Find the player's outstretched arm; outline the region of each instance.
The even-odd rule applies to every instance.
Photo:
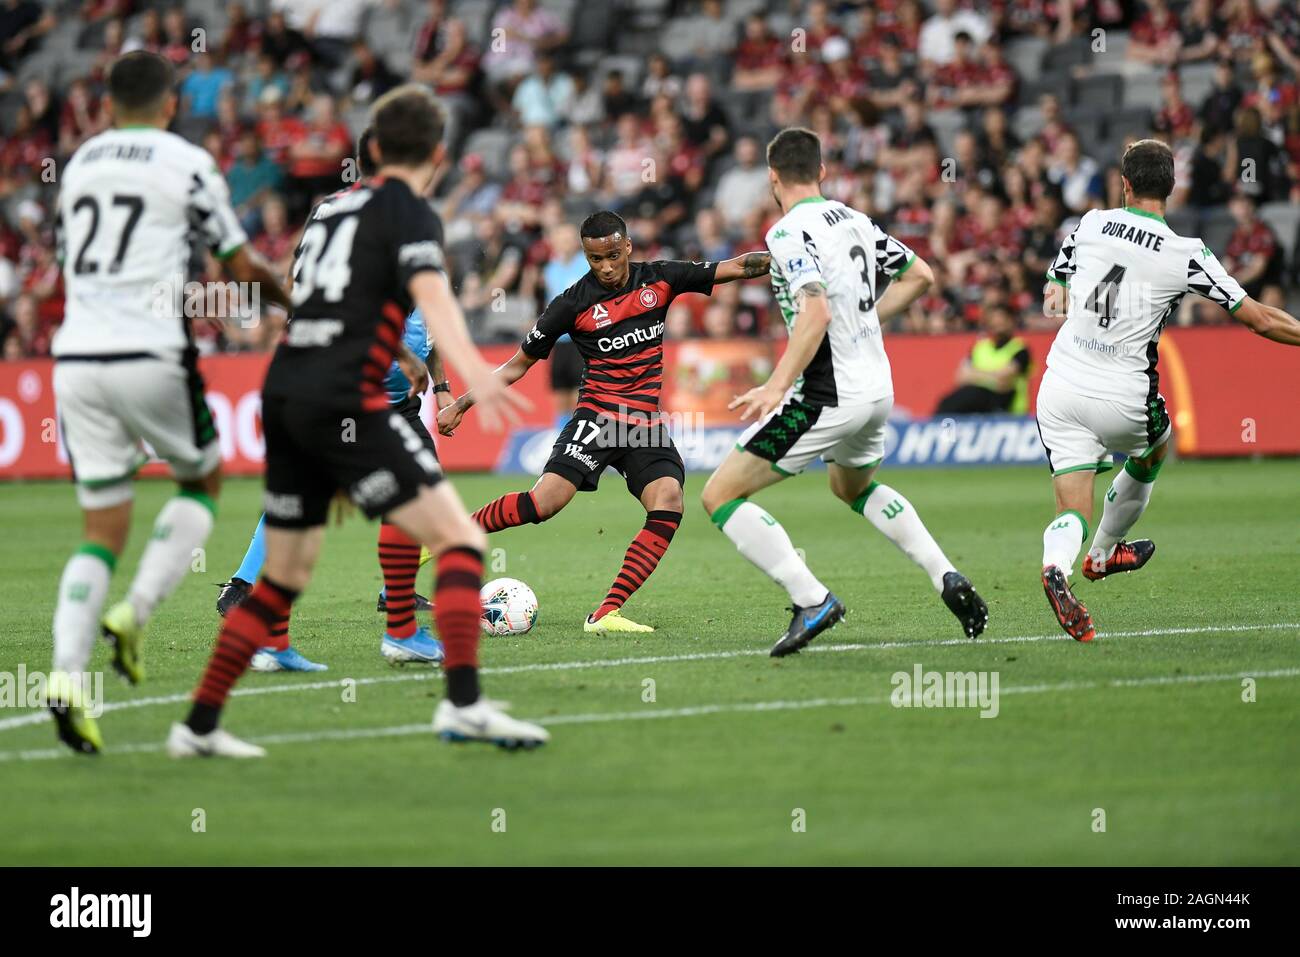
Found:
[[[733,399],[728,409],[741,409],[741,420],[756,414],[760,418],[779,405],[788,390],[802,374],[816,353],[826,333],[831,317],[825,285],[815,281],[802,286],[796,294],[798,304],[797,315],[786,350],[767,382]]]
[[[891,283],[876,305],[877,315],[880,322],[884,322],[907,310],[911,304],[929,289],[934,279],[931,267],[917,255]]]
[[[439,432],[444,435],[452,435],[465,414],[477,401],[471,390],[465,393],[438,413],[437,422]],[[519,350],[511,358],[492,372],[492,376],[508,386],[519,380],[538,360]]]
[[[1231,313],[1232,317],[1260,336],[1282,344],[1300,346],[1300,321],[1281,309],[1263,304],[1248,296],[1244,299],[1236,310]]]
[[[520,412],[531,405],[524,396],[507,391],[505,384],[495,375],[471,341],[462,312],[444,273],[425,270],[413,276],[409,283],[409,293],[424,317],[433,339],[439,343],[440,352],[475,394],[480,405],[484,428],[490,431],[498,431],[504,422],[518,422]]]
[[[263,258],[246,243],[237,249],[223,264],[224,269],[235,281],[243,283],[256,283],[260,296],[288,311],[292,308],[288,293],[281,284],[280,280]]]
[[[770,270],[771,254],[757,251],[744,254],[718,263],[713,282],[718,284],[767,275]]]

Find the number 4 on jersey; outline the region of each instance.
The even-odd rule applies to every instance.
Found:
[[[1126,272],[1126,268],[1117,264],[1112,266],[1092,292],[1086,303],[1086,308],[1098,316],[1100,328],[1108,328],[1114,316],[1118,289]]]

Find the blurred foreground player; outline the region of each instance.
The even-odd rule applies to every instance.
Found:
[[[263,424],[266,441],[267,556],[262,576],[245,601],[228,614],[186,720],[173,725],[166,745],[170,756],[261,757],[264,749],[238,739],[217,725],[230,690],[311,578],[331,500],[341,490],[371,518],[381,516],[436,555],[435,622],[445,646],[446,696],[435,711],[432,729],[446,740],[492,742],[507,748],[539,746],[550,737],[542,727],[515,719],[480,694],[477,661],[484,534],[468,515],[435,459],[405,418],[390,409],[383,382],[395,358],[418,395],[427,383],[427,371],[401,342],[403,319],[417,304],[446,357],[485,404],[484,426],[499,430],[504,416],[515,421],[527,400],[509,393],[474,349],[443,269],[440,222],[422,196],[442,158],[443,113],[428,90],[407,84],[384,95],[371,108],[372,156],[380,167],[375,177],[331,204],[305,231],[294,261],[293,320],[269,368],[263,394]]]

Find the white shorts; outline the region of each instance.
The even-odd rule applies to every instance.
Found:
[[[220,448],[213,418],[204,398],[203,385],[193,358],[168,359],[146,357],[121,360],[57,360],[53,380],[64,440],[83,508],[106,508],[130,500],[130,478],[149,458],[144,443],[160,458],[168,462],[177,480],[196,480],[210,473],[220,463]]]
[[[1167,441],[1172,432],[1163,397],[1157,393],[1150,399],[1140,398],[1127,402],[1079,395],[1049,375],[1042,380],[1037,398],[1036,415],[1039,432],[1053,476],[1084,470],[1103,472],[1113,468],[1111,453],[1122,453],[1128,456],[1142,456]]]
[[[775,470],[787,475],[799,474],[816,458],[848,468],[865,468],[878,465],[884,455],[886,423],[893,405],[893,395],[861,405],[826,407],[810,405],[787,394],[781,405],[743,432],[736,447],[771,462]]]

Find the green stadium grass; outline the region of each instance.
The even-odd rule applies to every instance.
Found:
[[[1293,864],[1300,856],[1300,608],[1296,603],[1300,461],[1175,463],[1165,471],[1139,530],[1160,548],[1143,572],[1098,583],[1074,579],[1101,632],[1094,645],[1078,645],[1060,632],[1039,587],[1040,532],[1052,514],[1050,485],[1043,469],[886,471],[991,606],[985,638],[967,642],[923,575],[859,517],[827,494],[824,474],[807,473],[757,497],[787,528],[817,574],[847,602],[850,616],[803,654],[776,662],[765,655],[788,621],[784,594],[736,554],[697,504],[703,476],[690,478],[686,519],[665,560],[625,612],[659,629],[654,635],[584,636],[580,623],[603,595],[644,515],[613,474],[552,522],[493,535],[488,573],[526,580],[541,598],[540,623],[526,637],[484,639],[485,689],[522,716],[551,722],[552,745],[530,754],[442,744],[427,729],[442,683],[426,670],[389,668],[380,657],[375,527],[356,519],[330,530],[315,582],[296,610],[291,636],[301,651],[332,666],[326,675],[246,675],[227,712],[227,727],[269,747],[263,762],[169,761],[160,746],[200,673],[217,630],[214,586],[235,568],[258,515],[259,483],[230,480],[202,571],[191,574],[149,627],[146,685],[129,690],[112,676],[102,644],[94,657],[113,706],[100,720],[108,752],[92,760],[61,753],[49,722],[13,725],[32,711],[0,707],[0,864]],[[80,532],[71,486],[33,482],[0,489],[0,673],[49,667],[51,616],[59,573]],[[995,719],[974,709],[891,708],[892,674],[923,670],[997,672],[1001,694]],[[132,541],[110,594],[122,594],[169,483],[141,482]],[[471,509],[529,479],[459,475],[454,482]],[[1243,676],[1257,676],[1254,702],[1244,701]]]

